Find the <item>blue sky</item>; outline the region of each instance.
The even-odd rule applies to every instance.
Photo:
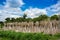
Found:
[[[60,12],[60,0],[0,0],[0,20],[3,20],[8,17],[16,17],[14,18],[22,16],[25,12],[29,18],[30,17],[33,18],[38,16],[42,14],[45,14],[49,16],[56,14],[59,14]]]
[[[30,7],[30,6],[34,8],[36,7],[39,8],[45,8],[50,6],[56,4],[58,0],[24,0],[22,1],[26,4],[21,8],[25,9]],[[0,0],[0,4],[3,5],[5,4],[2,2],[6,2],[6,0]]]
[[[0,0],[0,4],[4,5],[4,3],[2,3],[7,1],[5,0]]]
[[[30,5],[31,6],[34,8],[34,7],[41,8],[45,8],[52,5],[57,3],[58,0],[22,0],[27,4],[23,5],[25,6],[25,9],[27,7],[28,9]]]

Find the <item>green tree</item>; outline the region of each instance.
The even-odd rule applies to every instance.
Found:
[[[11,18],[11,22],[15,22],[16,21],[15,18]]]
[[[49,17],[46,15],[41,15],[38,17],[39,21],[46,20],[48,20]]]
[[[28,22],[33,20],[30,18],[26,18],[27,23]]]
[[[25,20],[21,17],[17,18],[16,17],[16,22],[23,22]]]
[[[4,25],[4,24],[1,20],[0,22],[0,27],[1,29]]]
[[[6,18],[6,20],[5,18],[6,22],[10,22],[11,21],[10,18]]]
[[[24,13],[23,18],[26,19],[27,15],[27,14]]]
[[[60,15],[58,15],[59,21],[60,19]]]
[[[39,17],[33,18],[33,21],[36,22],[37,21],[48,20],[50,18],[46,15],[40,15]]]
[[[59,19],[58,15],[54,15],[50,17],[50,20],[59,20]]]
[[[35,19],[34,17],[32,21],[34,22],[39,21],[39,18],[37,16]]]

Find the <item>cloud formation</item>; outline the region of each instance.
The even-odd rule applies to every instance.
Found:
[[[42,9],[37,8],[33,8],[30,6],[31,7],[25,10],[23,12],[21,8],[25,3],[24,4],[23,0],[6,0],[6,3],[3,3],[6,5],[2,6],[4,5],[0,5],[0,21],[4,21],[4,19],[8,17],[12,18],[12,17],[16,18],[17,17],[21,17],[25,12],[27,15],[27,17],[31,17],[32,18],[37,17],[42,14],[44,14],[48,15],[49,13],[49,15],[58,14],[59,16],[60,12],[60,1],[57,2],[57,4],[55,4],[49,7]]]
[[[20,7],[25,3],[21,0],[13,0],[15,1],[11,0],[5,0],[7,1],[4,6],[2,5],[0,5],[0,21],[4,21],[5,18],[10,17],[10,18],[15,17],[13,18],[20,17],[21,16],[23,12],[22,11]]]
[[[18,8],[16,7],[20,7],[25,4],[24,3],[22,0],[6,0],[5,8],[6,6],[7,8],[9,7]]]
[[[28,17],[35,18],[33,17],[37,17],[42,14],[47,14],[46,9],[45,9],[33,8],[29,7],[31,8],[25,10],[24,13],[26,13]]]
[[[47,8],[46,9],[48,13],[49,11],[52,15],[56,14],[60,14],[60,0],[57,2],[57,4],[51,6]]]
[[[15,17],[20,17],[24,14],[22,13],[27,13],[27,17],[29,17],[33,18],[38,16],[42,14],[46,14],[47,13],[45,9],[33,8],[29,7],[31,8],[24,10],[26,11],[21,11],[23,10],[19,7],[23,7],[21,6],[25,4],[22,0],[13,0],[15,1],[11,0],[6,0],[7,2],[6,1],[5,6],[1,6],[0,11],[0,21],[3,20],[8,17],[13,18],[11,17],[17,18]]]

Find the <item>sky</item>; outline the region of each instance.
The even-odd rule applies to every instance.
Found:
[[[56,15],[54,14],[59,15],[60,13],[60,0],[0,0],[0,21],[4,21],[5,19],[6,18],[8,17],[11,18],[15,17],[13,18],[22,17],[24,13],[27,14],[27,17],[32,18],[37,17],[42,14],[45,14],[49,16]]]

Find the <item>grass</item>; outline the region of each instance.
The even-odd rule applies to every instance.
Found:
[[[0,40],[59,40],[60,38],[60,33],[54,35],[50,34],[38,33],[24,33],[11,31],[5,31],[1,30],[0,33]]]

